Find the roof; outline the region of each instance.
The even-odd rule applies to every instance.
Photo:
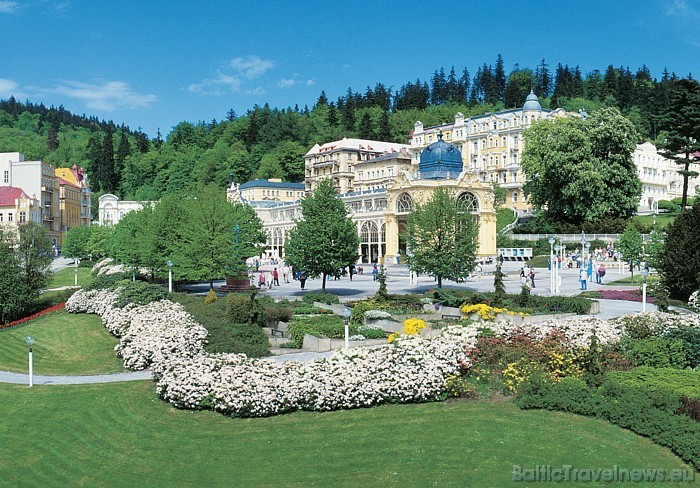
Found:
[[[29,196],[21,188],[9,186],[0,187],[0,206],[15,206],[17,198],[25,198]]]
[[[267,180],[261,179],[251,181],[247,182],[240,185],[239,189],[242,190],[250,188],[281,188],[300,191],[305,189],[305,183],[279,182],[275,182]]]
[[[355,162],[355,167],[360,166],[366,164],[372,164],[378,162],[395,159],[411,159],[411,155],[407,151],[402,149],[401,151],[397,152],[392,152],[386,153],[376,157],[363,161]]]
[[[442,132],[438,132],[438,140],[422,150],[420,157],[419,170],[423,179],[443,179],[451,176],[456,177],[462,172],[463,168],[462,157],[460,151],[454,145],[443,140],[442,136]]]
[[[66,185],[71,186],[78,189],[81,189],[80,185],[68,180],[61,177],[59,177],[59,185]]]
[[[321,146],[317,144],[312,147],[305,155],[308,156],[319,154],[328,154],[340,150],[366,151],[380,153],[393,152],[397,152],[404,148],[410,147],[409,145],[390,142],[379,141],[358,139],[353,139],[343,138],[342,140],[329,142]]]

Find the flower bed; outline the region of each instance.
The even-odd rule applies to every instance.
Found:
[[[0,329],[5,329],[15,327],[23,324],[41,316],[57,311],[64,309],[66,305],[65,303],[60,303],[53,306],[47,308],[24,318],[9,322],[5,324],[0,324]]]
[[[513,325],[506,321],[485,323],[480,327],[449,326],[439,337],[429,339],[414,335],[398,335],[389,346],[374,348],[356,348],[338,351],[333,356],[306,363],[292,362],[280,363],[263,359],[250,359],[241,354],[206,354],[203,349],[207,332],[179,305],[165,299],[145,305],[130,304],[121,309],[113,308],[120,291],[95,290],[76,293],[66,305],[68,311],[98,313],[107,328],[121,338],[116,350],[131,370],[151,367],[160,397],[179,408],[210,409],[235,417],[259,417],[300,410],[323,411],[371,406],[383,403],[408,403],[440,400],[446,398],[446,379],[472,366],[467,352],[474,348],[481,330],[489,329],[497,336],[514,331]],[[674,321],[700,321],[653,312],[634,319],[607,321],[591,318],[582,318],[522,325],[516,330],[534,339],[557,333],[575,345],[585,347],[594,333],[602,344],[617,342],[628,326],[638,327],[635,321],[643,320],[661,327]]]

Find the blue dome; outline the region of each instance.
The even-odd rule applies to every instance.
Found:
[[[419,170],[423,179],[438,179],[455,178],[462,172],[463,166],[462,157],[460,152],[455,145],[445,142],[442,138],[442,133],[438,131],[438,140],[428,146],[421,152],[420,159]]]
[[[542,108],[537,96],[535,95],[533,90],[531,90],[530,94],[527,96],[526,101],[522,109],[526,111],[529,110],[541,110]]]

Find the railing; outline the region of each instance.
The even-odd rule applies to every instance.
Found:
[[[510,209],[513,210],[514,218],[513,222],[512,222],[503,228],[499,233],[503,235],[509,232],[518,225],[518,212],[514,209]]]
[[[553,237],[559,241],[566,242],[573,242],[580,244],[582,236],[589,242],[593,240],[602,240],[606,242],[616,242],[623,234],[541,234],[512,234],[510,237],[515,240],[534,241],[545,238]],[[649,234],[642,234],[643,240],[645,241],[649,239]]]

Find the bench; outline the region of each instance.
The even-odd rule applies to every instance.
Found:
[[[447,318],[460,320],[462,319],[462,315],[460,313],[459,315],[455,314],[442,314],[441,317],[443,320]]]
[[[271,337],[278,337],[283,338],[284,336],[284,331],[277,329],[270,329]]]

